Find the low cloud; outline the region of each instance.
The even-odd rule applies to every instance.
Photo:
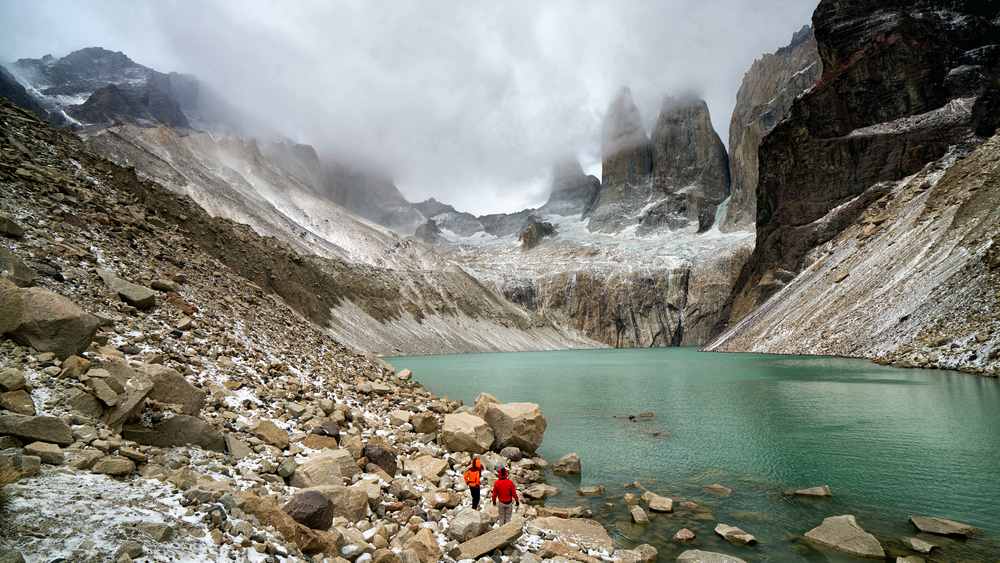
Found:
[[[808,22],[817,2],[810,0],[659,0],[619,2],[552,1],[456,2],[425,0],[314,2],[239,2],[209,0],[197,2],[62,1],[0,3],[0,16],[7,31],[0,40],[0,56],[7,60],[51,53],[58,56],[88,45],[123,51],[136,61],[163,71],[189,72],[200,77],[257,120],[298,141],[314,144],[320,151],[371,165],[392,176],[410,200],[432,197],[478,213],[515,210],[542,202],[549,165],[562,155],[577,154],[589,171],[598,163],[601,117],[619,86],[630,86],[646,122],[653,124],[663,95],[695,92],[708,102],[717,131],[726,139],[729,118],[743,74],[755,57],[786,44],[794,31]]]

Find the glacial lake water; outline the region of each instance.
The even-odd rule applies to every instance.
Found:
[[[858,360],[836,358],[703,353],[687,348],[477,354],[388,358],[397,369],[408,368],[432,392],[471,404],[480,391],[492,393],[504,402],[525,401],[540,403],[549,425],[539,453],[551,462],[570,451],[579,453],[584,467],[581,479],[549,475],[547,481],[561,489],[560,495],[546,501],[553,506],[587,505],[621,545],[652,544],[660,550],[660,561],[670,561],[685,548],[670,541],[682,526],[697,532],[694,547],[724,552],[752,561],[837,561],[849,559],[805,545],[800,536],[831,515],[854,514],[864,528],[878,537],[889,554],[914,554],[903,547],[902,537],[918,535],[907,519],[912,514],[940,516],[973,524],[982,530],[973,540],[958,540],[919,535],[941,546],[929,560],[994,560],[1000,559],[1000,385],[996,380],[945,371],[896,369]],[[652,514],[649,526],[632,525],[622,497],[636,479],[649,490],[681,500],[690,499],[705,507],[700,511],[676,510],[673,515]],[[712,533],[717,521],[738,526],[758,537],[758,546],[732,546]],[[814,499],[785,496],[786,489],[830,484],[833,498]],[[591,484],[607,486],[605,497],[583,498],[576,496],[578,486]],[[729,497],[714,496],[702,487],[718,482],[734,489]],[[626,416],[652,410],[656,418],[632,422]]]

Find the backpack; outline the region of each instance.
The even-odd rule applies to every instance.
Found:
[[[467,485],[471,487],[475,487],[480,485],[480,472],[474,470],[470,468],[465,471],[463,475],[464,480]]]

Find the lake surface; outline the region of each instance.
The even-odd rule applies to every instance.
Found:
[[[568,452],[579,452],[583,465],[582,479],[547,478],[562,491],[549,505],[587,505],[623,546],[649,542],[660,549],[660,560],[668,561],[685,549],[670,542],[674,532],[685,526],[699,535],[694,545],[756,561],[841,561],[841,557],[806,546],[798,538],[828,515],[851,514],[893,554],[909,554],[900,538],[917,534],[907,519],[912,513],[939,516],[977,525],[983,532],[968,542],[920,535],[941,546],[932,559],[968,558],[995,561],[1000,555],[1000,385],[996,380],[943,371],[894,369],[865,361],[835,358],[703,353],[687,348],[477,354],[390,358],[397,369],[408,368],[432,392],[471,404],[479,392],[490,392],[504,402],[525,401],[540,403],[549,425],[539,453],[551,462]],[[633,526],[621,496],[636,479],[653,492],[702,504],[701,511],[676,510],[674,515],[651,514],[650,526]],[[717,521],[738,526],[757,536],[759,546],[734,547],[712,534]],[[785,489],[830,484],[834,496],[826,500],[784,496]],[[578,498],[575,488],[590,484],[606,485],[608,494],[599,498]],[[729,497],[716,497],[702,487],[717,482],[735,489]],[[653,411],[652,420],[629,421],[627,415]]]

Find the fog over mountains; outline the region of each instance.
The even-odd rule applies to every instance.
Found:
[[[409,201],[419,201],[431,196],[473,213],[510,212],[540,205],[546,200],[551,165],[569,150],[578,154],[587,172],[599,175],[601,117],[621,85],[629,85],[649,131],[653,128],[664,95],[694,92],[708,103],[716,130],[725,141],[740,79],[755,57],[784,45],[790,33],[808,21],[816,2],[790,0],[761,3],[673,0],[666,2],[631,2],[620,5],[558,1],[537,5],[531,2],[487,3],[403,2],[386,11],[364,2],[291,5],[257,2],[250,6],[219,1],[151,4],[48,2],[0,6],[0,19],[20,22],[0,39],[0,59],[7,61],[50,53],[57,57],[93,44],[124,53],[137,62],[163,72],[188,72],[226,95],[229,102],[254,117],[256,126],[276,130],[294,140],[371,165],[391,176]]]

